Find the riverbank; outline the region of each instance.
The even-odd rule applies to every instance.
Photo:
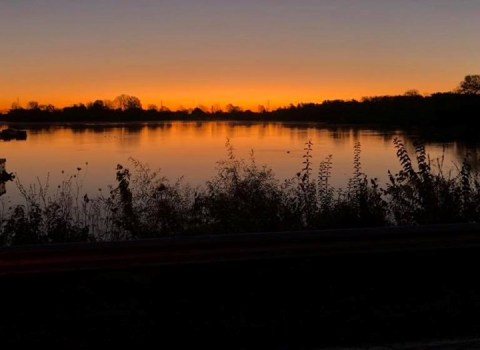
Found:
[[[474,125],[474,119],[480,109],[480,95],[476,94],[442,93],[436,93],[429,96],[415,95],[385,96],[367,97],[360,101],[352,100],[341,100],[325,101],[321,103],[304,103],[280,108],[273,110],[260,109],[259,111],[243,110],[239,107],[231,106],[225,111],[216,109],[210,110],[200,108],[174,111],[151,108],[147,110],[142,109],[140,104],[128,109],[114,108],[101,100],[87,105],[82,104],[58,109],[53,106],[37,106],[28,109],[16,108],[9,111],[5,114],[1,115],[0,122],[16,122],[21,123],[30,122],[47,124],[62,122],[73,123],[144,122],[167,121],[244,121],[277,122],[313,122],[342,125],[373,126],[383,128],[434,128],[446,132],[449,128],[460,129],[465,133],[469,131],[468,125]]]

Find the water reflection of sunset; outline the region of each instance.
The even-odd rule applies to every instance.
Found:
[[[302,167],[305,141],[313,141],[313,166],[315,171],[320,161],[329,155],[333,154],[333,172],[332,185],[343,186],[352,173],[353,145],[360,141],[362,149],[361,160],[364,172],[385,182],[388,169],[396,171],[399,167],[392,141],[395,134],[345,128],[327,129],[305,124],[218,122],[173,122],[146,125],[130,126],[121,125],[78,128],[56,127],[45,129],[30,129],[27,141],[2,142],[2,157],[7,158],[8,170],[16,172],[21,182],[25,184],[37,183],[37,177],[44,181],[49,173],[52,187],[67,176],[75,174],[77,167],[83,168],[80,173],[84,189],[93,192],[115,182],[115,168],[118,163],[128,166],[130,157],[149,164],[153,169],[161,168],[163,174],[173,181],[183,175],[186,182],[195,185],[202,184],[215,174],[216,161],[226,159],[225,142],[229,139],[238,158],[248,159],[253,149],[257,165],[267,164],[272,167],[277,177],[282,180],[293,177]],[[458,147],[451,147],[446,150],[445,166],[451,167],[452,161],[460,162],[461,154],[457,155]],[[426,148],[434,159],[442,154],[442,146],[431,145]],[[13,195],[15,185],[9,184],[8,194]],[[407,141],[407,145],[413,153],[412,145]]]

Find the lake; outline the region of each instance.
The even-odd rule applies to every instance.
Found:
[[[292,177],[301,170],[305,144],[309,139],[313,144],[313,168],[317,169],[320,161],[329,155],[333,155],[332,184],[338,187],[344,186],[353,172],[353,149],[356,142],[360,142],[362,170],[371,177],[377,177],[383,185],[387,179],[387,170],[395,172],[400,169],[393,143],[395,137],[403,139],[414,157],[412,141],[414,136],[398,131],[393,132],[352,128],[327,128],[321,125],[305,123],[255,123],[233,122],[170,122],[129,125],[122,124],[72,126],[58,125],[49,127],[29,126],[27,141],[0,141],[0,158],[6,158],[6,171],[14,172],[18,180],[25,186],[34,185],[38,188],[40,182],[43,188],[49,182],[49,193],[53,194],[60,183],[71,176],[75,176],[74,186],[79,186],[81,194],[95,195],[99,190],[108,191],[108,185],[115,185],[115,170],[118,163],[132,168],[129,158],[133,158],[147,164],[153,169],[161,169],[161,173],[172,181],[182,177],[184,182],[194,186],[202,184],[215,174],[217,162],[227,158],[225,143],[229,140],[238,158],[249,159],[252,149],[258,165],[265,164],[272,168],[277,178],[282,180]],[[460,164],[466,155],[476,151],[458,142],[444,143],[427,143],[426,148],[432,159],[444,156],[444,170],[455,169],[455,164]],[[22,199],[15,182],[8,182],[2,199],[3,203],[20,203]]]

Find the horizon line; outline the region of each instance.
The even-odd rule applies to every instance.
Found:
[[[312,104],[322,104],[326,102],[336,101],[351,102],[360,102],[367,99],[382,97],[391,97],[410,96],[429,97],[436,94],[455,93],[455,91],[441,91],[429,93],[422,93],[415,89],[410,89],[401,94],[385,94],[366,96],[359,98],[327,98],[320,101],[314,101],[292,102],[274,106],[270,106],[270,101],[264,104],[258,103],[254,108],[243,105],[231,103],[214,103],[209,105],[200,103],[187,107],[180,105],[175,108],[171,108],[166,104],[161,101],[160,105],[153,103],[143,103],[140,98],[133,95],[123,94],[118,95],[113,99],[95,99],[85,102],[81,102],[66,104],[55,105],[51,103],[41,103],[34,99],[32,99],[22,105],[18,99],[12,102],[10,108],[4,108],[0,109],[1,114],[7,113],[16,107],[22,109],[28,109],[27,105],[32,102],[37,103],[39,107],[53,106],[56,109],[61,109],[78,106],[87,106],[97,101],[100,101],[110,106],[114,103],[115,99],[121,96],[133,97],[139,100],[141,105],[141,109],[146,111],[150,109],[155,109],[158,111],[183,112],[190,112],[198,108],[206,113],[226,112],[230,106],[237,108],[241,111],[262,112],[272,111],[293,106],[298,106]],[[110,108],[114,110],[119,108]],[[156,108],[148,108],[154,106]]]

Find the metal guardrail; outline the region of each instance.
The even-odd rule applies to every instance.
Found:
[[[157,239],[115,242],[58,244],[53,245],[11,247],[0,249],[0,275],[6,275],[22,273],[44,273],[104,269],[116,269],[168,265],[238,261],[244,261],[315,256],[365,255],[425,251],[446,251],[454,249],[480,249],[480,224],[458,224],[454,225],[442,225],[407,227],[390,227],[310,231],[242,234],[207,236],[175,236]]]

